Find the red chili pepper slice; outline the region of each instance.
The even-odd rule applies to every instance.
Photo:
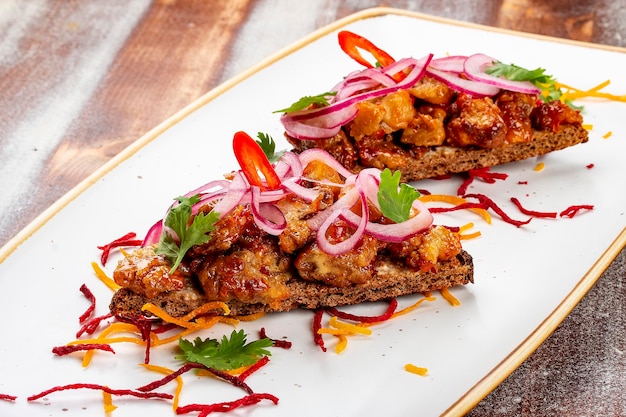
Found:
[[[338,39],[341,49],[349,56],[359,63],[369,68],[375,67],[365,59],[361,54],[358,49],[359,48],[370,53],[382,67],[384,67],[396,61],[385,51],[379,48],[366,38],[348,31],[340,31],[338,34]]]
[[[253,140],[247,133],[240,131],[235,133],[233,140],[233,147],[234,153],[243,173],[250,184],[260,187],[263,190],[274,190],[279,189],[281,185],[281,181],[267,157],[258,143]],[[263,181],[260,174],[264,177]]]

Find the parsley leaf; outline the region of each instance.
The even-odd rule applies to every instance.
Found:
[[[563,93],[557,83],[556,78],[551,75],[546,74],[544,68],[538,68],[531,70],[512,64],[505,64],[499,61],[490,66],[485,69],[485,73],[498,77],[503,77],[512,81],[529,81],[538,88],[542,90],[541,99],[545,102],[560,100]],[[579,108],[573,104],[570,100],[566,100],[565,103],[574,108]]]
[[[273,113],[285,113],[297,111],[305,109],[311,105],[316,104],[316,105],[325,106],[329,105],[328,96],[334,96],[338,93],[334,92],[327,92],[314,96],[306,96],[302,97],[297,101],[290,106],[286,108],[278,110],[273,111]]]
[[[181,195],[175,199],[180,203],[171,208],[168,212],[164,221],[164,228],[170,228],[175,234],[175,236],[165,231],[161,235],[159,243],[154,253],[165,255],[172,265],[170,273],[174,272],[179,265],[187,251],[193,246],[206,243],[210,238],[209,233],[214,230],[214,224],[219,219],[219,214],[212,211],[208,213],[198,213],[193,217],[193,221],[189,224],[192,213],[192,209],[193,205],[199,202],[199,195],[188,198]]]
[[[398,223],[409,220],[411,207],[414,201],[421,195],[415,188],[405,183],[400,184],[400,179],[401,175],[400,171],[396,171],[392,174],[391,170],[386,168],[381,172],[379,190],[377,194],[379,205],[384,216]]]
[[[257,137],[260,139],[256,141],[260,146],[270,162],[273,163],[277,161],[284,153],[286,151],[282,151],[276,152],[275,149],[275,143],[272,137],[268,134],[262,132],[258,132]]]
[[[225,334],[220,342],[216,339],[212,339],[208,338],[203,341],[199,336],[192,342],[182,338],[179,339],[179,346],[183,353],[175,358],[187,362],[199,363],[213,369],[222,370],[226,371],[253,364],[263,357],[271,355],[267,348],[273,346],[273,341],[268,338],[260,339],[246,344],[246,335],[243,330],[233,330],[229,339]]]

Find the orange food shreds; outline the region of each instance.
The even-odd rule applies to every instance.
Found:
[[[347,335],[345,335],[339,334],[335,335],[339,340],[336,346],[335,347],[335,351],[337,354],[341,353],[346,349],[348,340],[346,336]]]
[[[175,379],[177,384],[174,395],[172,407],[175,412],[178,407],[180,395],[182,391],[183,385],[183,380],[181,375],[178,375]],[[175,372],[174,371],[166,367],[150,364],[140,364],[145,368],[162,374],[169,375]]]
[[[105,413],[110,413],[114,411],[114,410],[118,407],[114,405],[112,401],[112,397],[111,393],[108,392],[103,390],[102,392],[103,398],[103,404]]]
[[[180,317],[180,320],[185,321],[190,321],[198,316],[202,315],[214,310],[222,310],[225,316],[230,314],[230,309],[226,303],[219,301],[213,301],[204,304],[201,306],[193,310],[189,313],[184,316]]]
[[[610,84],[610,80],[607,80],[588,90],[581,90],[562,83],[557,82],[555,87],[565,90],[560,98],[563,100],[573,100],[588,97],[608,99],[608,100],[613,101],[626,102],[626,95],[619,95],[603,92],[602,89]]]
[[[198,329],[192,328],[190,329],[185,329],[171,336],[161,339],[160,338],[155,341],[152,342],[152,346],[158,346],[170,343],[179,340],[179,338],[186,336],[196,331]]]
[[[407,313],[414,310],[420,306],[423,302],[427,301],[431,302],[436,300],[437,299],[429,294],[424,294],[425,296],[413,304],[405,308],[394,313],[392,317],[396,317]]]
[[[611,135],[612,137],[612,131],[609,131],[602,136],[604,139],[608,139]]]
[[[202,329],[207,327],[201,323],[190,321],[198,315],[206,313],[208,311],[224,307],[224,312],[230,312],[230,309],[222,302],[215,301],[215,302],[205,304],[197,308],[184,316],[179,318],[170,316],[162,309],[151,303],[146,303],[141,309],[153,314],[165,322],[174,324],[185,329]]]
[[[116,291],[121,288],[113,279],[106,275],[106,274],[102,269],[97,263],[92,261],[91,264],[94,271],[98,279],[99,279],[109,288],[114,291]]]
[[[258,320],[266,314],[265,312],[259,312],[253,314],[242,316],[236,316],[236,318],[240,321],[246,322]]]
[[[327,331],[321,331],[325,329],[319,329],[321,333],[340,334],[345,334],[347,335],[354,334],[371,335],[372,331],[368,328],[361,325],[357,325],[341,321],[334,316],[329,319],[329,326],[334,327],[334,329],[326,329]]]
[[[468,222],[470,223],[466,223],[466,224],[459,227],[459,232],[463,232],[474,227],[474,223],[472,222]]]
[[[234,327],[236,327],[239,325],[240,321],[238,318],[232,317],[222,316],[219,321],[222,323],[228,324]]]
[[[582,126],[585,130],[589,131],[593,130],[593,124],[582,124]]]
[[[451,294],[448,288],[443,288],[439,290],[443,298],[451,304],[449,305],[456,306],[460,306],[461,304],[459,300]]]
[[[418,374],[416,375],[424,376],[428,373],[428,369],[423,367],[419,367],[415,365],[411,364],[406,364],[404,367],[405,370],[411,373]]]
[[[467,203],[467,202],[464,198],[452,195],[442,194],[430,194],[426,195],[421,195],[419,199],[422,203],[433,202],[441,202],[450,204],[455,205],[459,205]],[[487,210],[480,208],[470,208],[469,210],[476,213],[482,217],[488,224],[491,224],[491,216]]]
[[[538,172],[544,169],[545,165],[543,162],[538,162],[540,163],[537,163],[533,170]]]
[[[468,234],[463,234],[459,235],[460,239],[463,240],[468,240],[476,238],[481,236],[481,232],[479,231],[476,232]]]

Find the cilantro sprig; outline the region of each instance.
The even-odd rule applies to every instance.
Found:
[[[400,184],[400,179],[401,175],[400,171],[396,171],[392,174],[390,169],[386,168],[381,172],[379,189],[377,196],[379,205],[384,216],[398,223],[404,222],[410,218],[411,207],[413,203],[420,195],[419,191],[407,184]]]
[[[334,97],[338,92],[325,92],[319,95],[311,96],[306,96],[302,97],[288,107],[283,109],[273,111],[273,113],[287,113],[306,109],[309,105],[329,106],[329,97]]]
[[[185,254],[192,246],[206,243],[210,238],[209,233],[214,230],[214,226],[219,218],[219,214],[212,211],[208,213],[197,213],[190,224],[192,213],[192,207],[200,200],[198,195],[190,197],[179,196],[175,199],[179,203],[169,210],[164,220],[164,231],[161,235],[159,243],[155,250],[155,253],[164,255],[172,265],[170,273],[174,272],[181,262]],[[175,233],[175,236],[167,230],[169,229]]]
[[[266,349],[273,346],[274,342],[268,338],[263,338],[247,343],[246,336],[243,330],[233,330],[229,338],[225,334],[222,338],[221,342],[215,339],[208,338],[203,341],[199,336],[192,342],[183,338],[179,338],[179,347],[184,354],[176,356],[176,359],[188,362],[199,363],[213,369],[225,371],[251,365],[255,363],[264,356],[269,356],[272,354]]]
[[[546,73],[545,68],[538,68],[531,70],[512,64],[507,64],[497,61],[493,65],[486,68],[485,73],[498,77],[503,77],[512,81],[529,81],[542,91],[541,98],[544,102],[548,102],[562,99],[563,92],[559,86],[555,77]],[[578,108],[569,100],[565,100],[565,103],[574,108]]]
[[[262,132],[258,132],[257,137],[260,139],[256,141],[259,145],[270,162],[274,163],[283,155],[285,151],[276,151],[275,149],[276,145],[274,139],[268,134]]]

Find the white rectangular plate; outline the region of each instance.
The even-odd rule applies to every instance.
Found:
[[[82,369],[79,357],[54,357],[50,348],[71,341],[78,328],[78,317],[88,305],[78,289],[85,282],[98,298],[97,314],[105,314],[111,294],[94,276],[89,262],[99,259],[98,246],[133,230],[141,236],[154,220],[161,217],[172,198],[237,167],[230,147],[234,131],[267,132],[277,139],[279,148],[287,148],[275,111],[303,96],[322,93],[358,66],[341,52],[336,41],[336,30],[347,29],[367,37],[394,57],[482,53],[529,68],[544,67],[562,82],[585,89],[610,78],[610,91],[625,92],[626,56],[623,52],[475,27],[387,9],[375,9],[348,18],[323,29],[208,94],[150,133],[80,186],[22,235],[0,252],[2,339],[0,343],[0,392],[19,396],[14,403],[0,401],[0,414],[43,416],[61,413],[66,417],[101,413],[102,397],[98,392],[78,391],[51,394],[47,399],[28,404],[26,397],[56,385],[78,382],[102,383],[115,388],[135,388],[159,377],[137,366],[143,359],[143,350],[134,346],[115,346],[117,354],[98,353],[90,367]],[[281,400],[277,406],[264,402],[247,410],[246,415],[352,416],[371,415],[458,415],[467,411],[507,375],[541,343],[585,293],[625,243],[626,176],[623,103],[586,100],[584,104],[586,123],[593,125],[588,143],[540,158],[546,168],[535,172],[536,159],[494,168],[510,177],[495,184],[475,182],[470,191],[488,194],[515,218],[525,219],[510,203],[510,197],[517,197],[527,206],[538,210],[559,211],[573,204],[593,204],[596,208],[573,218],[537,219],[519,229],[496,218],[490,226],[470,211],[435,217],[438,223],[462,225],[471,220],[483,235],[464,244],[475,260],[475,284],[452,290],[462,306],[453,308],[441,297],[409,314],[374,328],[373,336],[350,338],[347,350],[338,356],[333,350],[335,340],[326,338],[329,351],[324,353],[313,344],[311,333],[312,312],[302,311],[273,315],[242,325],[255,339],[257,329],[265,327],[269,336],[293,341],[292,350],[274,349],[270,363],[246,381],[257,392],[271,392]],[[241,396],[243,392],[226,384],[188,374],[180,404],[227,401]],[[116,417],[142,415],[173,416],[170,402],[115,397]],[[444,181],[422,181],[417,187],[454,195],[461,180],[455,178]],[[172,346],[153,350],[152,362],[176,369]],[[428,368],[425,378],[404,371],[407,362]],[[220,337],[232,330],[229,326],[219,325],[203,336]],[[364,314],[379,314],[385,306],[377,304],[357,307]],[[401,306],[409,305],[419,297],[400,298]],[[160,390],[173,393],[173,383]],[[110,273],[115,261],[106,265]]]

